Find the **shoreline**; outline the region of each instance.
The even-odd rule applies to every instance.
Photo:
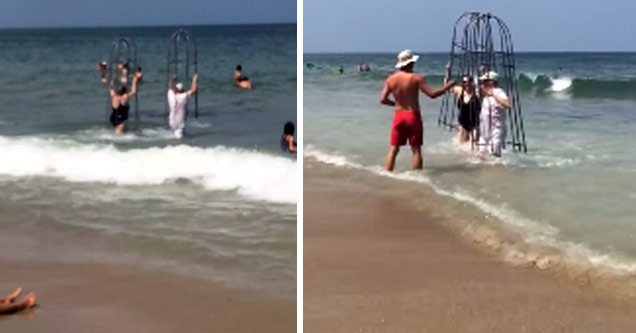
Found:
[[[304,310],[305,329],[309,332],[334,331],[379,331],[390,329],[400,331],[561,331],[627,331],[636,326],[636,307],[633,301],[619,299],[588,283],[575,283],[571,277],[556,275],[553,271],[507,264],[488,251],[463,239],[449,228],[444,211],[458,205],[429,191],[419,191],[416,185],[305,160],[304,179],[305,220],[304,229]]]
[[[49,332],[53,330],[68,332],[167,332],[190,331],[253,332],[257,331],[292,332],[296,329],[296,300],[279,299],[260,292],[227,288],[218,283],[167,273],[139,269],[132,265],[23,262],[4,261],[0,262],[3,273],[0,277],[0,291],[3,295],[19,287],[23,287],[23,295],[30,291],[35,291],[38,307],[18,314],[0,316],[0,327],[5,331]]]

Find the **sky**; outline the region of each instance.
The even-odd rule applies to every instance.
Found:
[[[1,0],[0,5],[0,28],[75,27],[147,26],[166,25],[203,25],[226,24],[275,23],[295,23],[297,17],[296,0],[108,0]]]
[[[480,1],[458,0],[449,1],[411,0],[303,0],[303,33],[304,53],[335,52],[388,52],[395,53],[402,49],[408,48],[421,52],[450,52],[453,27],[458,17],[468,11],[490,12],[503,20],[510,30],[516,51],[636,51],[636,1],[630,0],[583,1],[571,0],[484,0]]]

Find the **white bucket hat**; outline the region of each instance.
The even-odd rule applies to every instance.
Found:
[[[485,73],[480,77],[480,80],[484,81],[485,80],[490,80],[497,81],[498,77],[498,74],[494,71],[489,71]]]
[[[398,57],[398,62],[395,66],[395,68],[401,68],[411,63],[418,62],[416,61],[420,58],[419,57],[418,55],[413,55],[412,51],[409,49],[405,49],[398,54],[397,59]]]
[[[183,90],[183,84],[181,83],[177,83],[175,86],[176,89],[179,90]]]

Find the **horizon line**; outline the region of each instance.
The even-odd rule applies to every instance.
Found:
[[[260,25],[297,25],[297,22],[256,22],[252,23],[218,23],[178,24],[164,24],[132,25],[110,26],[106,25],[84,26],[45,26],[23,27],[4,27],[0,26],[0,30],[25,30],[48,29],[97,29],[120,28],[152,28],[167,27],[184,26],[188,27],[219,26],[237,26]]]

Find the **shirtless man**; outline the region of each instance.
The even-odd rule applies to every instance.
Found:
[[[430,98],[437,98],[453,87],[456,83],[451,80],[438,90],[431,90],[422,76],[413,73],[413,68],[419,57],[412,54],[412,50],[404,50],[398,54],[398,62],[395,67],[399,69],[388,77],[380,96],[380,103],[386,105],[394,107],[395,113],[391,131],[390,142],[391,146],[386,157],[385,166],[386,171],[393,171],[395,159],[399,151],[399,147],[409,142],[413,154],[412,169],[422,169],[421,147],[423,140],[423,130],[419,102],[419,94],[420,90]],[[391,93],[396,101],[388,98]]]
[[[167,95],[170,112],[169,115],[169,124],[175,135],[178,139],[182,138],[185,126],[186,106],[190,96],[196,93],[197,87],[198,75],[194,74],[192,78],[192,83],[190,88],[187,92],[185,91],[182,83],[173,84],[176,78],[173,77],[170,81],[168,87]]]

